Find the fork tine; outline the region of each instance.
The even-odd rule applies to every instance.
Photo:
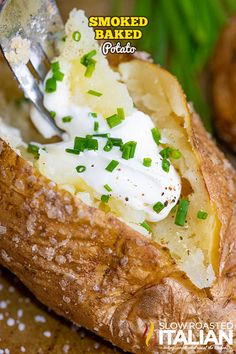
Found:
[[[57,134],[61,135],[65,132],[64,131],[58,127],[56,125],[54,121],[47,110],[45,108],[43,104],[43,95],[40,89],[39,85],[34,77],[26,65],[22,65],[18,66],[13,66],[11,67],[14,74],[21,87],[24,92],[25,96],[30,99],[36,108],[37,108],[47,121],[53,128]]]
[[[30,56],[30,61],[41,80],[43,81],[47,73],[50,66],[48,57],[46,55],[42,47],[39,43],[32,43],[31,47]]]

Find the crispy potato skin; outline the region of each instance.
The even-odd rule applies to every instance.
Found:
[[[146,326],[152,321],[157,329],[159,320],[164,319],[168,322],[203,322],[232,321],[236,329],[236,247],[234,239],[236,232],[235,204],[236,190],[235,172],[207,135],[195,114],[192,121],[193,133],[190,139],[199,156],[200,166],[212,201],[216,203],[221,224],[221,244],[219,277],[210,291],[198,290],[185,275],[177,267],[167,250],[136,232],[111,215],[87,206],[65,191],[59,190],[55,184],[41,175],[11,149],[4,141],[0,140],[0,224],[6,227],[6,232],[0,236],[0,262],[18,276],[39,300],[51,308],[57,313],[95,332],[125,350],[136,353],[151,353],[155,350],[166,354],[166,349],[155,347],[155,337],[150,341],[150,345],[146,347],[144,334]],[[171,353],[179,352],[179,349],[171,348]]]
[[[211,65],[212,86],[211,84],[212,92],[213,105],[215,113],[215,119],[216,127],[219,137],[227,143],[229,148],[230,148],[236,152],[236,108],[235,104],[236,90],[235,82],[236,76],[236,58],[235,54],[236,48],[236,16],[232,17],[220,36]]]

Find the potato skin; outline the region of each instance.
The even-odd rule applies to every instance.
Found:
[[[221,254],[219,278],[210,291],[198,290],[185,275],[177,267],[167,250],[136,232],[111,215],[87,206],[65,191],[59,190],[55,184],[41,175],[11,149],[4,141],[0,140],[0,224],[6,227],[6,232],[0,236],[0,262],[18,276],[39,300],[51,308],[57,313],[91,330],[125,350],[136,353],[153,353],[155,349],[165,354],[167,349],[157,348],[154,337],[150,342],[150,346],[146,347],[144,332],[151,319],[157,329],[159,320],[165,318],[167,322],[201,322],[232,321],[236,329],[235,278],[236,247],[234,241],[236,225],[235,210],[236,185],[234,171],[206,134],[198,118],[193,116],[193,134],[189,137],[199,156],[199,163],[212,201],[216,203],[220,220],[222,224],[221,235]],[[170,352],[177,353],[179,349],[172,348]]]

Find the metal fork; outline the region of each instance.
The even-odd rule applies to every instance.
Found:
[[[49,67],[49,62],[56,54],[56,47],[55,42],[58,38],[63,36],[64,30],[64,26],[58,9],[55,0],[0,0],[0,44],[2,52],[7,61],[25,96],[31,100],[34,105],[45,119],[53,128],[56,135],[62,136],[64,131],[57,126],[54,120],[46,109],[43,104],[43,95],[42,90],[43,86],[43,82]],[[7,60],[6,55],[11,49],[11,41],[15,36],[19,36],[30,41],[30,59],[28,63],[18,65],[11,63]]]

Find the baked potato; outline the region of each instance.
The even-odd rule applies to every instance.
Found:
[[[174,77],[159,66],[143,60],[124,56],[110,59],[111,69],[101,54],[96,53],[97,62],[91,86],[83,76],[84,70],[80,57],[96,46],[82,13],[73,12],[66,27],[66,32],[68,36],[59,59],[61,67],[66,71],[63,58],[70,61],[71,88],[76,91],[76,101],[88,104],[82,91],[87,92],[95,87],[103,95],[98,102],[92,95],[89,99],[89,107],[104,116],[111,115],[115,107],[122,105],[125,112],[133,109],[133,102],[138,110],[151,117],[161,135],[159,143],[165,151],[178,152],[178,157],[162,155],[161,161],[166,159],[180,177],[181,189],[176,211],[172,209],[162,219],[143,221],[143,214],[132,211],[112,197],[102,201],[85,180],[69,174],[63,162],[66,156],[54,150],[57,146],[48,144],[38,148],[33,160],[29,149],[6,126],[2,125],[0,145],[0,262],[19,277],[38,299],[59,314],[107,339],[124,350],[136,353],[163,352],[191,352],[191,348],[178,344],[169,343],[166,337],[162,344],[158,336],[161,323],[205,324],[204,332],[207,336],[211,323],[229,323],[236,330],[236,285],[235,270],[236,248],[234,239],[236,227],[235,213],[236,177],[234,170],[206,133],[198,117],[188,105],[180,85]],[[212,349],[229,352],[235,349],[235,336],[232,344],[224,342],[222,346],[206,343],[192,351],[208,352]],[[71,40],[73,31],[79,27],[82,42],[75,43]],[[195,328],[192,335],[195,340],[199,339],[199,331]],[[153,206],[158,215],[160,210]],[[72,120],[67,117],[65,124]],[[37,126],[37,116],[33,116]]]

